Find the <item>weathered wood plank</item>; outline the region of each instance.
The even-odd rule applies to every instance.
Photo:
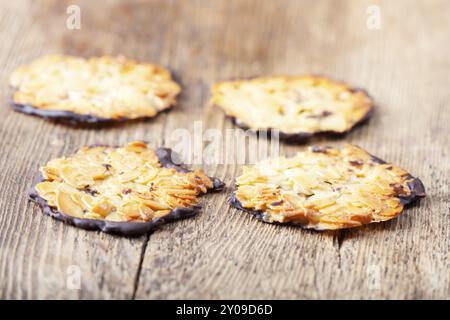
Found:
[[[444,164],[442,146],[448,145],[449,126],[436,113],[442,114],[443,102],[448,96],[443,87],[448,70],[436,73],[441,65],[432,65],[420,56],[442,59],[442,54],[433,50],[435,43],[442,43],[449,32],[441,29],[428,39],[429,32],[421,31],[413,44],[406,42],[407,34],[420,22],[428,28],[433,23],[445,23],[445,13],[421,17],[420,9],[408,16],[413,25],[405,26],[398,21],[405,3],[395,5],[384,3],[380,5],[384,23],[381,30],[371,31],[366,28],[366,9],[369,3],[341,2],[326,2],[311,6],[306,2],[257,2],[231,1],[226,6],[226,11],[216,6],[182,5],[177,23],[186,27],[175,35],[177,46],[187,46],[190,39],[183,34],[197,33],[196,41],[203,42],[200,53],[181,52],[175,61],[188,61],[197,58],[204,62],[204,68],[187,67],[182,64],[176,67],[191,78],[201,78],[203,83],[210,84],[217,80],[259,74],[283,73],[292,74],[307,72],[322,73],[368,88],[378,101],[378,111],[371,123],[349,135],[347,140],[365,147],[372,152],[403,166],[424,179],[431,194],[419,207],[409,210],[399,219],[393,222],[334,234],[323,234],[263,224],[242,213],[227,207],[225,203],[230,193],[214,196],[197,220],[184,222],[151,236],[143,263],[137,297],[142,298],[437,298],[449,297],[448,274],[448,203],[441,200],[448,196],[448,181],[433,182],[433,174],[448,177],[448,161]],[[210,110],[204,94],[198,99],[193,95],[184,104],[210,127],[223,127],[222,114]],[[240,169],[231,165],[221,172],[227,182],[231,182]],[[215,75],[209,69],[212,53],[223,61]],[[283,153],[293,154],[303,146],[283,146]],[[201,27],[189,22],[192,13],[209,18],[193,20],[201,22]],[[221,46],[209,41],[218,32],[221,36]],[[428,93],[413,88],[427,88],[431,85],[436,89]],[[320,138],[314,143],[343,143]],[[168,120],[175,129],[178,118],[174,116]],[[430,66],[434,72],[426,71],[428,77],[420,76]],[[217,11],[223,12],[220,20],[214,16]],[[406,46],[409,54],[393,54],[403,52]],[[427,109],[422,105],[427,100]]]
[[[444,46],[440,52],[435,50],[436,45],[443,43],[448,36],[448,28],[437,28],[448,22],[449,14],[438,9],[443,3],[434,2],[429,9],[421,2],[408,16],[407,24],[400,18],[405,2],[395,2],[380,6],[385,19],[377,41],[367,40],[361,51],[365,63],[360,83],[366,83],[378,102],[378,111],[367,131],[351,137],[351,141],[360,145],[383,158],[400,165],[422,179],[427,188],[428,195],[419,206],[409,209],[399,218],[391,222],[344,232],[344,240],[340,249],[341,261],[341,272],[331,287],[341,286],[340,296],[351,298],[380,298],[403,299],[450,298],[449,260],[449,200],[448,183],[450,167],[446,154],[449,146],[450,120],[449,114],[444,112],[444,101],[450,99],[449,91],[444,89],[450,65],[442,57],[450,55],[450,47]],[[368,31],[355,29],[355,33],[363,37]],[[414,41],[406,41],[414,31]]]
[[[65,28],[66,5],[59,2],[32,3],[24,1],[9,5],[2,13],[6,18],[1,18],[2,30],[17,30],[15,34],[4,34],[3,38],[8,41],[0,55],[0,62],[3,67],[1,99],[4,105],[0,112],[4,119],[1,124],[2,138],[0,142],[2,153],[0,162],[2,170],[0,196],[1,205],[0,228],[0,296],[13,299],[44,298],[132,298],[145,237],[133,239],[125,239],[96,232],[88,232],[68,226],[43,215],[35,205],[27,202],[27,191],[30,187],[39,167],[53,157],[67,155],[84,145],[99,143],[110,144],[120,144],[135,139],[147,139],[157,146],[161,141],[163,116],[154,122],[139,122],[97,130],[77,128],[56,124],[13,112],[6,107],[10,92],[4,88],[9,74],[14,67],[43,53],[63,52],[86,55],[104,53],[129,55],[141,59],[158,58],[159,51],[150,52],[151,48],[145,43],[130,40],[123,49],[123,40],[120,34],[113,34],[105,38],[99,32],[109,25],[108,21],[97,21],[94,14],[83,14],[99,10],[98,6],[88,7],[89,2],[81,2],[84,31],[70,31]],[[80,290],[75,289],[77,272],[80,276]],[[93,43],[86,45],[85,40]],[[15,20],[7,18],[14,16]],[[115,21],[119,26],[121,21]]]
[[[238,165],[232,163],[223,167],[211,168],[211,172],[224,179],[230,187],[225,194],[214,195],[199,217],[193,221],[186,221],[151,235],[143,264],[136,298],[310,298],[333,297],[326,292],[339,260],[337,234],[303,231],[297,228],[267,225],[255,220],[249,215],[229,208],[227,202],[232,190],[233,180],[240,170]],[[192,12],[209,19],[193,19],[202,23],[190,25],[191,29],[184,28],[183,32],[197,34],[197,41],[202,42],[201,51],[194,54],[181,51],[179,60],[191,60],[197,57],[208,67],[215,56],[219,56],[221,63],[215,75],[206,67],[184,69],[183,63],[178,67],[192,78],[203,79],[197,90],[207,91],[196,99],[195,95],[184,104],[192,106],[190,113],[195,112],[194,119],[202,119],[204,127],[233,128],[229,121],[224,121],[222,113],[208,105],[210,84],[218,80],[284,71],[278,70],[280,49],[285,48],[293,39],[283,34],[284,28],[293,23],[291,9],[274,2],[258,2],[258,11],[249,10],[256,2],[227,2],[226,10],[213,6],[189,6],[180,12],[178,23],[187,26]],[[177,42],[182,46],[189,41],[181,32],[176,35]],[[217,32],[222,35],[220,45],[210,40]],[[169,117],[167,127],[177,128],[176,118]],[[282,146],[285,153],[295,153],[296,147]],[[296,69],[306,68],[305,62],[290,66]],[[219,21],[215,16],[218,10],[224,14]],[[277,12],[277,19],[273,19],[272,12]],[[270,32],[280,32],[269,36]],[[169,238],[177,240],[164,241]]]
[[[0,68],[0,98],[4,105],[0,110],[0,186],[0,298],[223,298],[450,298],[449,236],[450,122],[448,80],[450,70],[449,15],[445,1],[377,1],[382,19],[381,30],[369,30],[366,25],[368,1],[259,1],[255,0],[207,1],[30,1],[0,3]],[[171,134],[175,129],[185,128],[192,132],[194,121],[202,121],[203,128],[234,129],[222,113],[208,104],[210,86],[218,80],[268,74],[297,74],[318,72],[368,89],[377,102],[377,112],[369,123],[340,140],[317,138],[310,143],[340,144],[348,141],[358,144],[380,157],[398,164],[423,180],[429,196],[395,221],[348,231],[323,233],[264,224],[239,211],[229,208],[227,201],[241,165],[203,165],[207,172],[224,180],[229,187],[226,192],[205,196],[205,207],[198,216],[168,225],[146,237],[129,239],[76,229],[42,215],[36,206],[27,202],[26,194],[38,167],[53,157],[69,154],[82,145],[96,143],[120,144],[137,139],[147,140],[154,146],[177,146]],[[9,99],[8,76],[14,68],[43,54],[61,52],[80,55],[120,54],[169,66],[184,86],[178,107],[150,121],[137,122],[95,130],[73,128],[12,112],[7,106]],[[68,30],[65,26],[67,4],[81,5],[82,30]],[[73,264],[81,269],[81,290],[69,290],[67,283]],[[281,144],[282,154],[292,154],[305,147]]]

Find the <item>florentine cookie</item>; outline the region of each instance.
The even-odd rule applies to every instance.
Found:
[[[422,182],[397,166],[385,162],[371,155],[359,147],[352,145],[347,145],[341,148],[325,147],[313,147],[290,158],[280,158],[261,162],[253,166],[244,167],[242,175],[236,180],[237,188],[232,199],[232,205],[240,209],[254,213],[258,219],[271,223],[291,223],[318,230],[350,228],[365,224],[393,219],[401,213],[405,205],[417,198],[425,196],[425,191]]]
[[[45,213],[78,227],[128,235],[137,235],[145,233],[167,221],[194,215],[199,211],[199,195],[212,191],[221,190],[224,185],[220,180],[206,176],[201,170],[190,171],[172,161],[173,156],[170,149],[160,148],[155,151],[142,142],[133,142],[124,147],[108,147],[104,146],[84,147],[72,156],[65,158],[53,159],[40,169],[41,177],[30,193],[30,198],[39,204]]]
[[[360,89],[351,88],[346,85],[322,77],[310,76],[301,76],[297,77],[270,77],[256,78],[249,80],[223,82],[215,85],[212,90],[212,103],[221,107],[227,115],[231,117],[237,125],[257,131],[274,129],[279,131],[280,137],[294,141],[301,141],[317,133],[331,133],[342,134],[347,132],[359,123],[369,118],[373,108],[373,102],[366,92]]]
[[[180,86],[172,79],[169,71],[157,65],[143,64],[121,57],[111,57],[107,56],[88,59],[70,56],[58,55],[49,55],[41,58],[26,66],[21,66],[12,73],[10,83],[15,90],[12,106],[19,111],[48,118],[60,119],[72,122],[92,123],[122,121],[130,119],[154,117],[157,113],[172,106],[176,101],[176,97],[180,90]]]

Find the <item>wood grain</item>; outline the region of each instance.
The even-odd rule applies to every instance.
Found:
[[[449,223],[450,207],[450,118],[448,81],[450,72],[450,12],[447,1],[331,1],[206,0],[190,1],[22,1],[0,3],[0,68],[0,98],[3,103],[0,114],[0,298],[9,299],[43,299],[47,298],[188,299],[284,298],[289,299],[450,299],[450,227]],[[343,139],[314,138],[310,143],[323,144],[355,143],[384,159],[398,164],[423,180],[429,196],[391,222],[338,232],[316,232],[265,224],[228,206],[227,201],[240,166],[235,164],[203,166],[208,173],[224,180],[229,187],[226,192],[205,196],[203,211],[196,217],[167,225],[147,236],[130,239],[76,229],[42,215],[39,209],[27,200],[27,193],[39,166],[53,157],[70,154],[84,144],[101,143],[121,144],[138,138],[150,141],[153,146],[177,146],[172,134],[175,129],[186,128],[192,132],[194,121],[202,121],[203,129],[218,128],[223,131],[234,126],[208,102],[210,85],[219,80],[269,74],[300,74],[304,73],[324,74],[367,89],[376,100],[377,110],[372,120]],[[8,86],[8,76],[14,68],[43,54],[57,52],[80,55],[119,54],[168,66],[182,84],[183,92],[177,107],[151,121],[141,121],[99,129],[78,129],[13,112],[8,106],[11,92]],[[68,4],[78,4],[81,9],[81,30],[67,30],[65,23]],[[382,19],[380,31],[366,28],[367,7],[372,4],[379,5]],[[81,289],[76,291],[67,285],[72,266],[81,270]],[[281,144],[282,154],[293,154],[306,146]]]

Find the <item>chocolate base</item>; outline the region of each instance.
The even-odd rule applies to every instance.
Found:
[[[118,118],[104,118],[89,114],[87,115],[80,114],[69,111],[57,110],[46,110],[40,109],[28,104],[18,104],[14,102],[11,102],[11,106],[15,111],[34,116],[40,117],[49,120],[61,122],[70,125],[82,125],[90,127],[95,126],[120,124],[129,121],[147,120],[155,117],[159,114],[163,112],[168,111],[171,107],[165,109],[157,112],[154,116],[150,116],[137,118],[132,118],[134,119],[124,117]]]
[[[400,200],[403,205],[407,206],[414,203],[413,202],[421,198],[426,196],[425,188],[424,185],[420,179],[410,176],[409,177],[414,180],[408,182],[408,188],[409,186],[411,192],[409,196],[406,197],[402,196],[397,196]]]
[[[374,108],[371,108],[362,119],[357,122],[352,126],[348,129],[342,132],[334,131],[331,130],[327,131],[311,132],[307,132],[287,133],[280,130],[271,128],[263,129],[253,129],[248,125],[238,120],[236,117],[228,116],[226,117],[230,118],[233,124],[245,130],[249,130],[259,136],[260,134],[265,133],[267,134],[267,137],[273,137],[272,132],[274,131],[278,131],[279,138],[287,143],[296,144],[301,144],[305,143],[314,136],[323,136],[335,138],[341,138],[345,136],[350,133],[353,129],[362,125],[366,123],[372,116],[374,112]]]
[[[200,206],[193,206],[185,208],[175,208],[166,215],[147,222],[122,222],[103,220],[78,218],[63,213],[49,206],[46,200],[39,195],[35,189],[35,185],[45,180],[40,174],[29,193],[29,199],[39,205],[43,213],[48,215],[56,219],[82,229],[91,230],[98,230],[107,233],[132,237],[143,235],[153,230],[166,223],[176,220],[191,217],[197,214],[201,208]],[[190,171],[181,164],[174,163],[173,160],[178,155],[169,148],[157,148],[156,153],[163,167],[168,168],[174,168],[180,172],[188,172]],[[213,188],[207,192],[217,192],[223,190],[225,184],[217,178],[212,177],[210,178],[213,182]]]

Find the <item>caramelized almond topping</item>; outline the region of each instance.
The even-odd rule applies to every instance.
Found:
[[[15,104],[22,105],[28,105],[41,110],[67,111],[82,115],[92,115],[100,118],[111,119],[151,117],[174,104],[181,87],[171,78],[169,71],[156,65],[140,63],[121,57],[111,57],[107,56],[88,59],[70,56],[56,55],[51,55],[40,58],[28,65],[17,68],[11,76],[10,83],[16,90],[13,99]]]
[[[122,148],[102,147],[84,147],[71,157],[54,159],[41,168],[45,181],[39,183],[34,187],[40,197],[46,200],[49,205],[64,214],[79,218],[100,219],[115,221],[124,221],[145,222],[166,215],[176,208],[184,208],[198,205],[198,196],[213,188],[213,182],[202,171],[184,172],[177,171],[173,168],[166,168],[162,166],[154,151],[148,148],[144,142],[133,142]]]
[[[414,178],[401,168],[390,164],[382,163],[362,149],[352,145],[347,145],[341,148],[320,148],[325,152],[318,152],[318,147],[312,147],[307,151],[298,153],[294,158],[280,158],[261,162],[253,166],[244,167],[242,175],[237,178],[237,188],[235,196],[243,208],[253,211],[262,211],[262,219],[267,222],[290,223],[301,224],[308,228],[319,229],[337,229],[354,227],[373,222],[385,221],[396,217],[403,211],[404,203],[401,199],[424,195],[423,190],[417,194],[409,187]]]
[[[373,108],[373,103],[369,96],[362,90],[355,90],[344,84],[324,78],[309,76],[300,76],[298,77],[274,77],[256,78],[249,80],[224,82],[216,84],[212,91],[212,102],[222,108],[227,115],[235,118],[241,124],[254,130],[277,129],[284,133],[291,134],[304,133],[309,134],[330,131],[340,133],[348,131],[356,124],[364,119]]]

